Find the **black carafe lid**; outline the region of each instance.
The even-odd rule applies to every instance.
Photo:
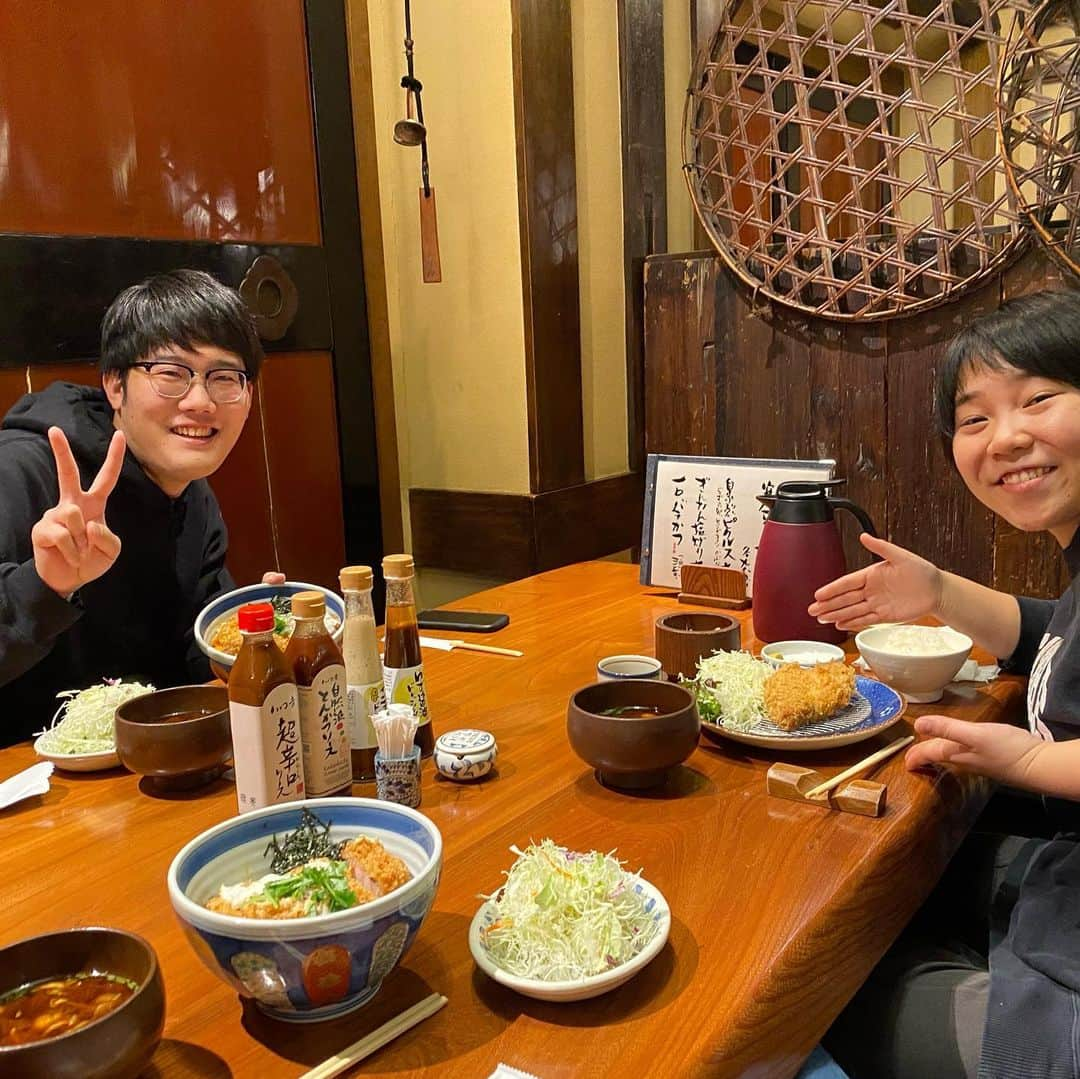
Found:
[[[847,483],[843,478],[823,481],[784,481],[777,487],[776,494],[757,496],[759,501],[770,506],[769,521],[790,524],[808,524],[828,522],[835,518],[829,499],[829,490]]]

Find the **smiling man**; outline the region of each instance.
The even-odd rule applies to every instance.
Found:
[[[57,707],[56,694],[116,677],[153,682],[158,687],[208,679],[210,671],[193,638],[193,618],[208,600],[234,586],[224,566],[228,534],[207,479],[225,460],[244,428],[263,355],[252,321],[238,294],[201,271],[180,270],[158,275],[121,293],[103,318],[101,354],[102,389],[57,382],[18,401],[0,425],[0,745],[17,741],[44,727]]]

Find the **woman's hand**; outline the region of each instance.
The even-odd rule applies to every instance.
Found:
[[[941,602],[944,574],[928,561],[884,540],[862,533],[859,538],[863,546],[883,560],[837,579],[817,590],[814,603],[809,606],[808,613],[823,623],[834,623],[840,630],[857,631],[876,623],[909,621],[937,612]]]
[[[918,734],[928,736],[928,740],[918,742],[906,753],[905,764],[910,771],[931,764],[947,764],[961,771],[980,774],[1013,786],[1037,791],[1041,788],[1031,772],[1036,759],[1051,745],[1026,730],[1005,724],[969,722],[940,715],[931,715],[916,719],[915,729]]]
[[[58,504],[47,511],[32,529],[31,538],[35,568],[40,579],[60,596],[67,598],[81,586],[102,576],[114,563],[120,552],[122,541],[108,528],[104,517],[107,500],[119,479],[126,447],[124,436],[119,431],[113,435],[105,460],[88,490],[83,491],[77,465],[63,430],[54,426],[47,431],[56,466],[59,491]]]

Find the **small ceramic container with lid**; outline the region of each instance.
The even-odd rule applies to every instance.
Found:
[[[460,729],[443,734],[435,741],[434,760],[438,771],[447,778],[458,781],[471,781],[485,776],[493,769],[497,756],[497,746],[493,735],[486,731],[475,729]]]

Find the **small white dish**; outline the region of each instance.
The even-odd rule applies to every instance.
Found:
[[[650,656],[634,654],[622,654],[605,657],[597,663],[597,674],[600,681],[631,679],[654,679],[662,677],[662,665],[660,660]]]
[[[472,920],[469,930],[469,946],[475,961],[482,971],[498,983],[526,996],[551,1002],[562,1003],[588,999],[607,993],[628,981],[643,969],[663,948],[669,935],[671,919],[670,909],[660,890],[639,877],[633,886],[641,893],[656,924],[656,934],[639,953],[621,965],[603,973],[572,981],[547,981],[518,977],[504,970],[492,961],[482,941],[481,930],[496,918],[495,902],[488,900],[482,905]]]
[[[80,754],[66,754],[54,753],[41,749],[41,736],[33,742],[34,752],[43,759],[51,762],[59,769],[72,772],[89,772],[105,770],[121,766],[116,749],[96,753]]]
[[[810,668],[820,664],[845,660],[845,654],[842,649],[834,645],[823,642],[804,640],[790,640],[770,643],[761,649],[761,658],[776,668],[789,663],[796,663],[803,668]]]

